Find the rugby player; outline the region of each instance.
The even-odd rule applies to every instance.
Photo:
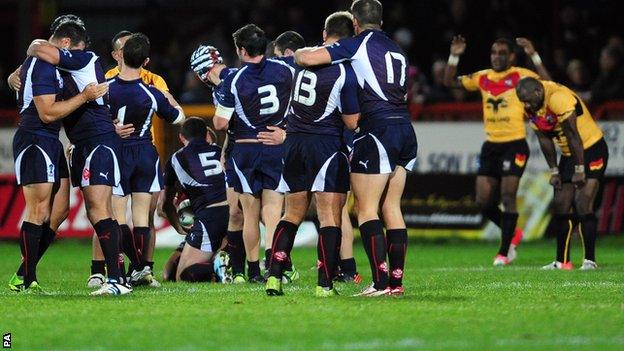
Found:
[[[316,208],[320,227],[317,247],[318,255],[318,277],[315,295],[319,297],[329,297],[337,294],[333,281],[341,239],[341,226],[342,212],[349,187],[349,170],[347,148],[343,140],[343,130],[345,123],[351,130],[356,127],[359,115],[357,79],[349,62],[324,67],[298,70],[290,105],[286,132],[283,177],[288,189],[285,204],[285,213],[277,226],[272,245],[268,279],[265,290],[268,295],[282,295],[282,273],[289,259],[297,230],[304,218],[313,195],[316,201]],[[323,35],[324,45],[331,45],[339,40],[353,35],[353,23],[349,12],[339,12],[331,15],[326,19]],[[288,48],[290,31],[278,36],[275,42],[276,55],[286,55],[294,50]]]
[[[513,66],[516,59],[512,42],[506,39],[496,39],[492,45],[490,52],[491,68],[455,78],[460,57],[466,49],[466,41],[462,36],[455,36],[451,44],[449,58],[444,75],[444,85],[453,88],[462,88],[468,91],[480,91],[483,103],[483,116],[486,139],[481,148],[478,173],[476,181],[476,202],[483,214],[501,229],[501,243],[492,263],[496,266],[505,266],[517,257],[516,247],[520,244],[523,234],[521,229],[516,229],[518,218],[516,197],[520,180],[525,168],[529,155],[529,149],[526,140],[526,132],[523,107],[517,97],[514,89],[519,80],[525,77],[539,77],[536,73],[527,69]],[[541,61],[531,42],[524,38],[518,38],[517,43],[523,47],[527,55],[531,58],[542,78],[549,79],[549,75]],[[502,211],[498,206],[502,204]]]
[[[238,55],[243,65],[237,72],[226,77],[221,88],[215,94],[218,104],[213,121],[216,129],[221,130],[228,129],[230,120],[236,111],[236,120],[233,130],[236,140],[231,153],[232,163],[237,176],[235,191],[241,194],[240,199],[244,216],[243,236],[249,268],[248,275],[250,282],[264,282],[259,265],[259,224],[261,215],[266,228],[266,242],[272,242],[272,237],[281,215],[283,204],[283,195],[279,188],[281,177],[283,150],[282,145],[266,145],[257,139],[258,132],[267,131],[267,126],[283,127],[288,106],[294,70],[290,65],[280,60],[264,58],[267,42],[264,31],[250,23],[236,31],[233,36]]]
[[[228,207],[226,196],[225,178],[221,162],[221,148],[215,144],[212,135],[208,136],[208,129],[204,120],[197,117],[190,117],[183,122],[179,137],[184,147],[173,154],[165,167],[163,204],[162,208],[169,222],[177,232],[186,236],[186,242],[180,255],[176,273],[176,281],[198,282],[203,281],[215,281],[226,282],[226,267],[230,258],[225,252],[220,250],[227,233]],[[188,230],[181,225],[174,202],[177,191],[176,182],[189,197],[195,220],[192,227]]]
[[[20,119],[18,128],[13,140],[13,149],[17,182],[22,188],[26,204],[26,212],[20,231],[20,246],[23,262],[8,283],[12,291],[42,292],[37,280],[36,267],[49,246],[54,240],[58,228],[67,217],[69,210],[69,172],[63,146],[59,140],[60,120],[90,101],[102,97],[108,90],[106,84],[97,85],[93,83],[87,85],[83,91],[70,99],[62,101],[63,79],[55,66],[29,55],[22,65],[23,70],[19,70],[17,84],[11,84],[12,78],[9,79],[11,87],[17,88]],[[76,49],[85,43],[75,41],[74,26],[63,26],[56,31],[58,18],[52,28],[54,33],[49,40],[51,44],[62,49]]]
[[[358,80],[361,118],[358,124],[359,130],[354,137],[354,148],[351,163],[351,187],[358,205],[358,222],[364,245],[371,267],[373,283],[362,291],[361,296],[403,295],[402,281],[407,243],[407,232],[400,205],[405,183],[407,171],[411,171],[416,161],[417,147],[416,135],[410,121],[410,116],[407,106],[407,59],[402,49],[381,30],[382,18],[382,4],[377,0],[356,0],[350,5],[356,37],[342,39],[327,47],[298,49],[295,54],[296,63],[305,67],[350,61]],[[384,234],[384,223],[387,230],[387,246]],[[390,277],[386,256],[390,262]],[[383,222],[379,217],[380,204]]]
[[[172,124],[181,124],[185,118],[184,113],[179,105],[168,92],[145,84],[141,76],[142,67],[149,61],[150,42],[148,38],[139,32],[128,37],[123,47],[122,64],[119,74],[108,81],[111,113],[119,124],[126,125],[131,124],[134,132],[122,139],[122,144],[120,161],[122,170],[120,187],[113,189],[113,212],[122,229],[122,233],[131,231],[126,223],[126,214],[128,195],[132,196],[132,218],[134,238],[130,235],[123,235],[122,240],[125,253],[131,260],[129,271],[132,284],[151,284],[153,280],[153,272],[145,254],[149,241],[150,230],[148,224],[151,210],[150,205],[154,194],[162,190],[162,176],[159,157],[156,148],[152,143],[151,124],[155,115]]]
[[[518,97],[524,105],[531,127],[537,134],[541,149],[551,172],[550,182],[554,189],[554,224],[557,241],[556,260],[542,269],[573,269],[569,256],[569,247],[574,220],[571,214],[574,209],[579,221],[579,232],[582,238],[584,250],[584,258],[580,270],[592,270],[597,268],[595,256],[595,244],[597,233],[597,219],[594,212],[594,202],[608,163],[609,152],[601,130],[580,98],[572,91],[566,87],[551,81],[540,81],[534,78],[523,78],[516,87]],[[562,153],[557,164],[555,143]]]
[[[96,232],[105,257],[108,278],[106,283],[91,295],[123,295],[132,292],[131,286],[125,282],[123,274],[123,255],[120,250],[120,230],[118,222],[113,218],[111,198],[113,186],[118,186],[120,181],[120,170],[118,162],[118,151],[121,141],[115,131],[108,106],[108,99],[106,95],[90,102],[67,117],[63,121],[66,133],[71,143],[75,145],[71,157],[70,165],[72,184],[82,190],[88,217]],[[71,49],[61,49],[44,40],[34,40],[28,48],[27,54],[52,64],[71,75],[71,79],[66,79],[67,90],[74,90],[67,96],[81,93],[89,83],[103,83],[105,79],[99,58],[92,52],[84,50],[87,34],[84,26],[76,21],[67,20],[58,26],[55,33],[66,26],[71,27],[71,42],[77,45]]]

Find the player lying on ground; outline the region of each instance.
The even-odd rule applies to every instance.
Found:
[[[569,246],[575,220],[571,213],[575,212],[580,223],[579,232],[582,237],[584,252],[584,261],[579,269],[588,270],[597,268],[595,256],[595,244],[597,233],[597,219],[594,213],[594,202],[608,163],[609,152],[601,130],[592,117],[584,103],[576,94],[566,87],[551,81],[542,81],[532,78],[523,78],[516,87],[517,95],[523,103],[530,121],[530,125],[537,135],[541,148],[551,172],[550,182],[554,188],[554,225],[557,241],[556,261],[543,267],[545,269],[572,269],[569,254]],[[556,143],[562,154],[557,164]]]
[[[514,89],[522,77],[539,77],[536,73],[527,69],[513,66],[516,57],[513,43],[506,39],[497,39],[492,45],[490,51],[491,68],[455,78],[460,57],[466,49],[466,43],[464,37],[458,36],[452,40],[448,63],[445,70],[444,83],[447,87],[464,89],[468,91],[480,91],[482,97],[484,128],[487,140],[482,145],[476,182],[476,203],[482,210],[483,215],[489,219],[501,229],[501,244],[492,264],[496,266],[505,266],[516,258],[516,247],[521,243],[523,232],[517,226],[518,216],[516,198],[520,180],[529,157],[529,149],[526,140],[526,130],[524,122],[524,111]],[[531,58],[542,78],[549,79],[549,75],[530,41],[524,38],[518,38],[517,43],[523,47],[526,54]],[[502,212],[498,204],[502,204]]]

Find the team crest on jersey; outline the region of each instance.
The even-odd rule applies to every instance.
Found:
[[[600,158],[600,159],[592,161],[589,163],[589,167],[590,171],[596,171],[602,169],[604,166],[604,162],[603,158]]]
[[[558,118],[551,111],[547,110],[543,117],[536,114],[529,114],[529,118],[534,125],[540,130],[545,131],[553,131],[558,122]]]
[[[85,180],[89,180],[90,178],[90,170],[88,168],[84,168],[82,174],[82,178]]]
[[[514,161],[517,166],[522,168],[523,167],[525,166],[527,158],[527,156],[526,154],[522,154],[518,153],[515,155],[515,159]]]

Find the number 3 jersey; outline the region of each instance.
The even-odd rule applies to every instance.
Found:
[[[291,89],[294,72],[292,65],[292,57],[282,59],[263,59],[258,63],[244,63],[238,71],[227,76],[214,95],[219,106],[219,113],[222,117],[231,118],[235,113],[236,123],[230,125],[235,139],[256,138],[258,132],[267,131],[266,127],[274,125],[283,128],[290,98]]]
[[[175,186],[177,181],[190,200],[192,209],[196,214],[200,210],[206,207],[226,200],[226,191],[225,178],[220,161],[221,153],[221,148],[215,144],[210,144],[202,140],[192,140],[184,147],[173,154],[167,163],[165,170],[164,180],[165,186],[170,187]]]

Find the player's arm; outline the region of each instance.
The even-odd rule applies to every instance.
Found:
[[[20,77],[21,69],[21,65],[17,67],[17,69],[8,76],[7,80],[8,86],[13,90],[18,92],[21,87],[21,81]]]
[[[164,213],[166,218],[171,226],[180,234],[185,235],[186,232],[180,223],[176,207],[174,203],[176,193],[175,186],[169,186],[165,185],[163,193],[162,210]]]
[[[539,144],[546,161],[550,170],[551,174],[550,184],[554,186],[555,188],[560,189],[561,185],[561,180],[558,169],[557,164],[557,156],[556,152],[555,145],[552,139],[542,132],[538,130],[535,130],[536,136],[537,134]]]
[[[108,92],[108,84],[104,83],[99,84],[89,83],[82,92],[67,100],[61,101],[56,101],[56,94],[52,94],[38,95],[33,98],[39,117],[44,123],[50,123],[62,119],[77,109],[84,104],[103,96]]]
[[[162,97],[158,94],[157,105],[157,110],[158,116],[164,119],[168,122],[172,124],[179,124],[183,123],[186,117],[184,111],[180,105],[171,94],[167,91],[162,91],[158,90],[158,92],[162,93]]]
[[[519,37],[521,38],[516,38],[516,43],[523,48],[524,52],[530,58],[534,65],[541,79],[546,80],[552,80],[550,73],[548,71],[544,65],[538,53],[535,49],[531,41],[523,37]]]
[[[216,130],[227,130],[229,126],[229,122],[235,111],[235,99],[231,87],[233,75],[229,75],[215,91],[214,96],[215,97],[216,109],[213,119],[213,124]]]
[[[36,57],[53,65],[59,65],[60,61],[60,53],[59,49],[47,41],[40,39],[35,39],[30,45],[27,50],[27,55],[30,56]]]
[[[350,64],[344,64],[345,72],[345,81],[341,91],[341,110],[343,123],[350,130],[354,130],[357,128],[360,117],[360,109],[358,97],[358,88],[357,78],[353,69]]]
[[[451,44],[450,49],[450,54],[444,73],[444,77],[443,82],[444,86],[451,88],[463,88],[463,85],[456,75],[457,73],[457,68],[459,61],[461,55],[465,52],[466,46],[466,42],[464,38],[460,35],[454,37]]]
[[[332,63],[332,58],[329,52],[326,47],[308,47],[296,50],[294,58],[295,58],[295,63],[300,66],[305,67],[327,64]]]
[[[578,186],[584,185],[585,181],[584,152],[582,140],[578,131],[576,112],[572,111],[567,118],[561,122],[561,126],[568,143],[572,156],[575,161],[575,172],[572,179],[572,183]]]

